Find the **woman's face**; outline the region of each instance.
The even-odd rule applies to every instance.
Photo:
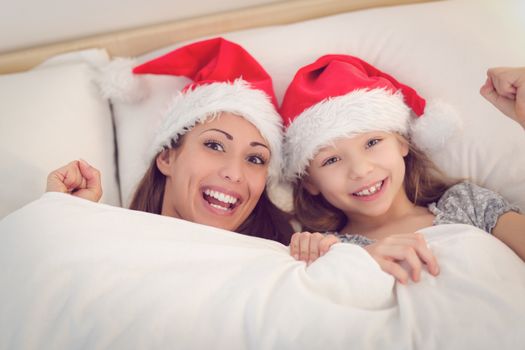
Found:
[[[235,231],[248,217],[256,205],[265,187],[269,163],[271,155],[268,145],[255,126],[240,116],[225,112],[218,117],[195,126],[185,134],[182,144],[177,148],[162,152],[157,158],[157,166],[166,177],[162,214],[202,224]]]

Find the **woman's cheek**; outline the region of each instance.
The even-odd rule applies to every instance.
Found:
[[[266,182],[268,174],[268,169],[267,167],[263,169],[262,170],[262,166],[261,169],[251,169],[247,172],[248,178],[247,176],[247,181],[248,181],[252,190],[257,190],[257,193],[262,193],[266,184]]]

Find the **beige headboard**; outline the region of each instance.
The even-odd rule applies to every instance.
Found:
[[[257,27],[290,23],[340,13],[376,7],[397,5],[422,2],[426,2],[430,0],[288,0],[267,5],[193,18],[117,32],[48,45],[29,48],[12,52],[0,53],[0,74],[26,70],[57,54],[72,51],[90,48],[106,48],[111,56],[135,56],[181,41],[213,34]]]

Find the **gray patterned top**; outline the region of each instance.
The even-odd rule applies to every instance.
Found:
[[[436,216],[432,225],[449,224],[470,224],[490,233],[495,226],[500,215],[510,211],[520,212],[518,208],[509,204],[502,196],[497,193],[469,182],[462,182],[449,188],[438,201],[428,205],[428,209]],[[375,241],[359,234],[336,234],[343,242],[356,244],[362,246],[367,246]]]

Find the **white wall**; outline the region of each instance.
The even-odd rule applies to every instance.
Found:
[[[282,1],[280,0],[131,0],[0,0],[0,52],[5,52],[39,44],[51,43],[73,38],[86,36],[172,20],[192,17],[246,7]]]

